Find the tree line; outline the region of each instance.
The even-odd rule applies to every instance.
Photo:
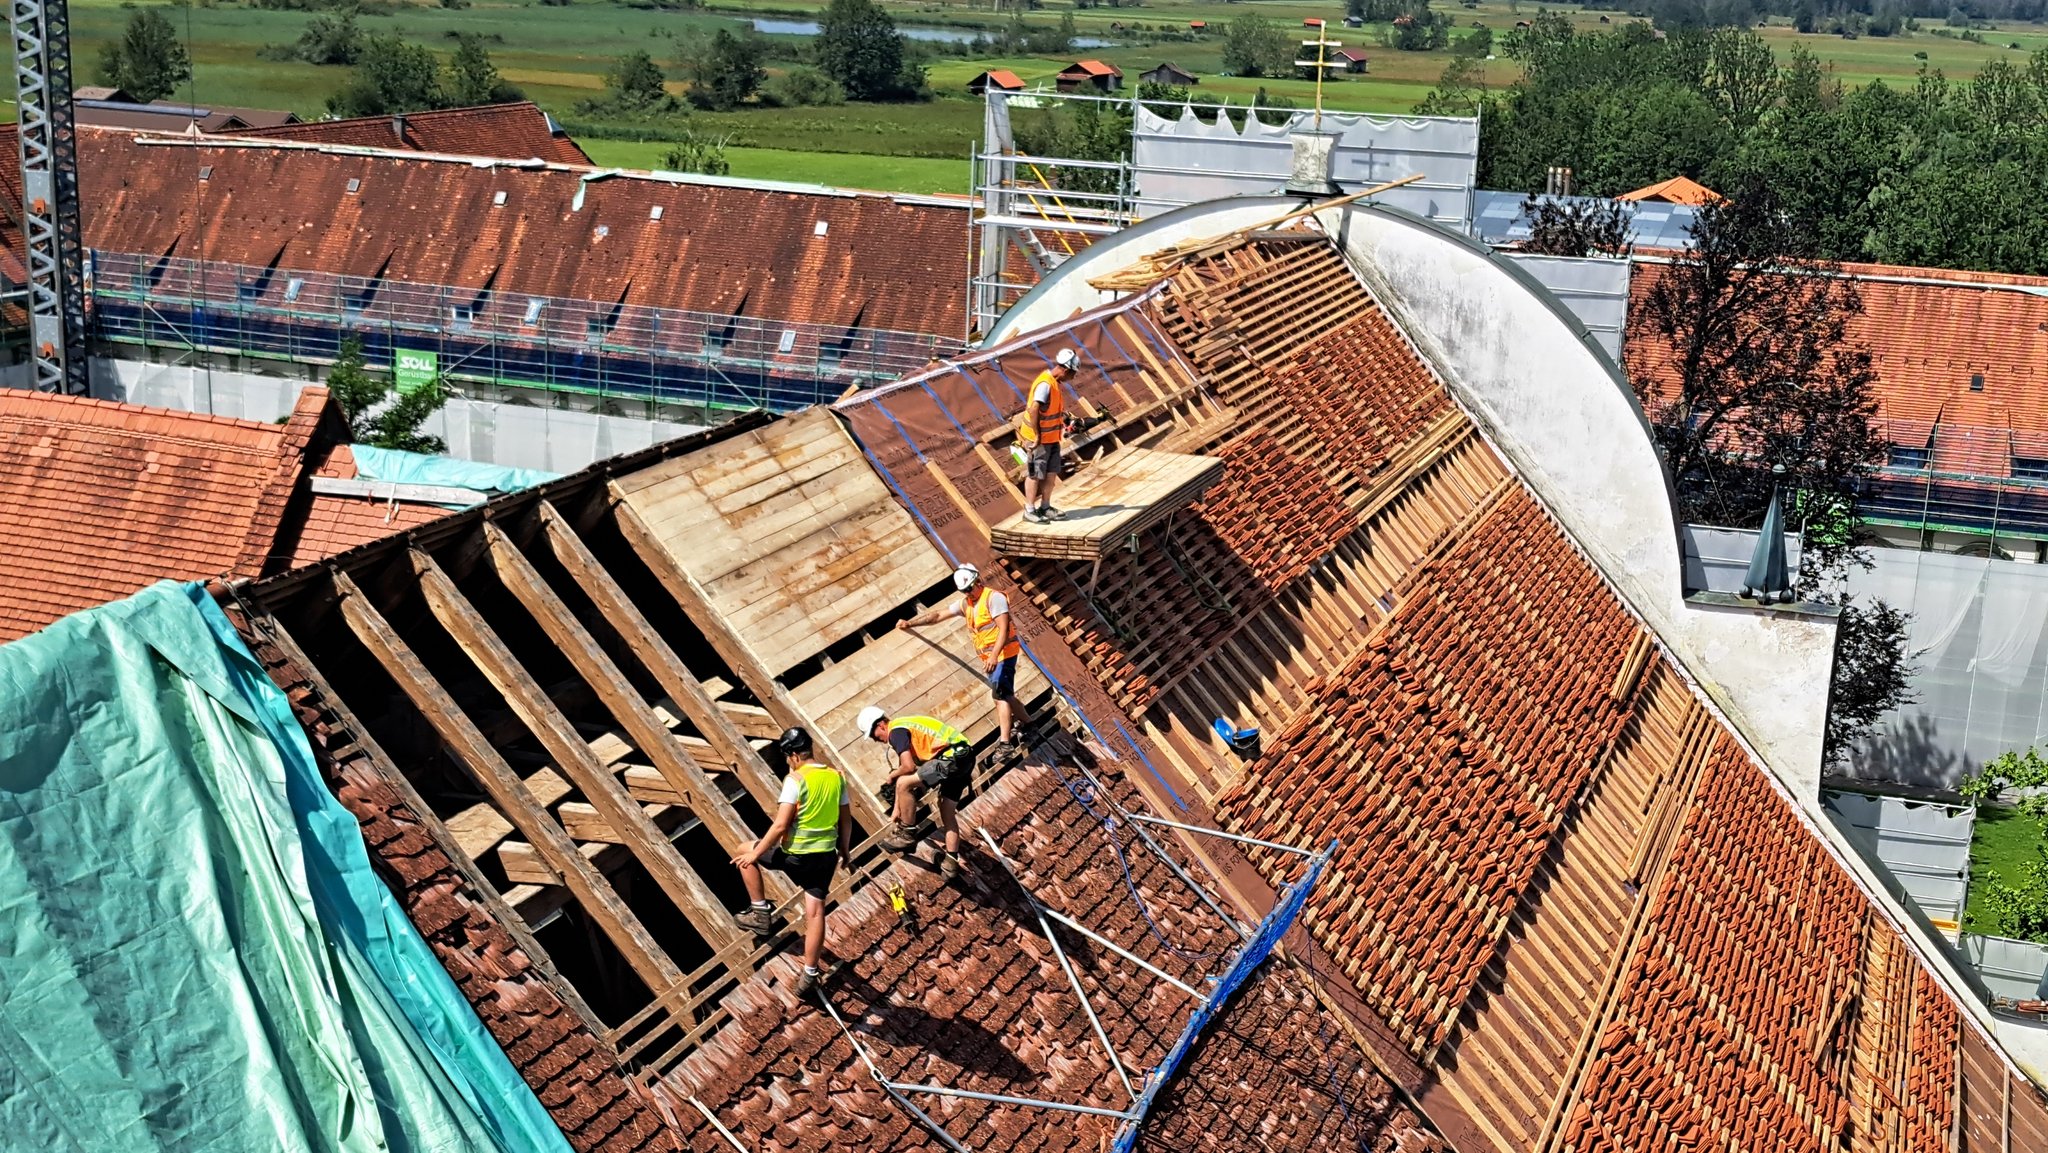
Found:
[[[1742,29],[1682,30],[1661,36],[1641,22],[1585,33],[1550,13],[1500,38],[1500,51],[1524,65],[1524,76],[1502,89],[1484,88],[1471,57],[1455,58],[1418,112],[1482,115],[1478,180],[1482,188],[1540,191],[1551,166],[1571,167],[1576,191],[1605,197],[1681,174],[1715,188],[1767,186],[1790,221],[1816,239],[1815,257],[2048,275],[2048,214],[2039,210],[2036,192],[2048,177],[2048,48],[2021,62],[1994,58],[1971,80],[1956,83],[1925,67],[1912,85],[1847,87],[1811,53],[1796,47],[1783,62],[1755,33]]]

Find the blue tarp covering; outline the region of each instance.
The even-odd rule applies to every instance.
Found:
[[[327,791],[286,701],[199,586],[162,583],[127,600],[74,615],[0,649],[0,1130],[8,1147],[48,1153],[228,1150],[568,1152],[569,1146],[373,872],[355,820]]]
[[[365,479],[392,482],[465,488],[487,494],[518,492],[558,478],[560,474],[363,445],[351,445],[351,450],[358,473]]]

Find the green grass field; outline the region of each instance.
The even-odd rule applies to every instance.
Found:
[[[2019,883],[2024,865],[2036,859],[2048,831],[2042,823],[2022,815],[2015,809],[1999,806],[1980,809],[1975,822],[1970,859],[1970,880],[1964,928],[1970,932],[1996,933],[1997,929],[1982,913],[1982,897],[1996,880]]]
[[[848,183],[907,191],[961,191],[966,183],[966,161],[982,126],[980,105],[964,92],[968,79],[991,67],[1009,68],[1030,83],[1048,83],[1067,58],[936,56],[928,64],[936,99],[924,104],[785,109],[751,108],[724,114],[691,114],[689,124],[730,141],[735,172],[766,177]],[[713,27],[741,28],[754,16],[803,18],[824,8],[824,0],[715,0],[713,9],[686,13],[629,7],[611,0],[579,0],[559,8],[528,0],[479,0],[461,11],[422,6],[359,19],[366,32],[394,32],[447,53],[457,31],[482,35],[503,75],[555,115],[577,121],[576,105],[601,91],[603,73],[615,57],[639,47],[666,65],[674,60],[678,36]],[[1197,96],[1246,104],[1259,88],[1307,106],[1315,88],[1310,82],[1221,77],[1222,25],[1250,10],[1295,27],[1305,17],[1341,18],[1342,3],[1264,0],[1254,5],[1210,0],[1172,0],[1139,8],[1073,10],[1081,35],[1124,40],[1119,46],[1076,52],[1111,61],[1129,77],[1168,60],[1201,76]],[[197,103],[285,108],[314,117],[346,79],[346,69],[261,58],[258,49],[295,40],[312,14],[223,5],[169,8],[171,22],[191,43],[195,66],[189,94]],[[1848,83],[1909,82],[1923,60],[1953,77],[1972,76],[1988,58],[2019,56],[2048,44],[2048,29],[2028,25],[1986,32],[1982,46],[1924,32],[1894,39],[1799,35],[1781,23],[1762,32],[1782,56],[1798,43],[1825,59]],[[1374,29],[1338,30],[1332,35],[1372,52],[1371,73],[1327,84],[1326,107],[1367,112],[1406,112],[1429,91],[1449,59],[1448,53],[1403,53],[1379,49]],[[101,47],[119,35],[133,0],[72,0],[77,82],[91,83]],[[1008,17],[967,3],[885,2],[903,25],[995,27]],[[1476,21],[1501,30],[1535,11],[1487,0],[1473,9],[1453,8],[1461,31]],[[663,147],[584,139],[608,164],[657,161]],[[1497,59],[1485,65],[1484,81],[1496,87],[1514,81],[1515,65]],[[1048,23],[1071,9],[1053,0],[1031,17]],[[1193,19],[1211,25],[1200,38],[1183,40]],[[1598,13],[1571,12],[1574,22],[1597,27]]]
[[[846,188],[915,193],[966,194],[967,172],[966,161],[729,146],[725,152],[734,177],[821,184]],[[647,143],[606,140],[585,140],[581,142],[596,164],[637,169],[658,169],[669,145],[656,142]]]

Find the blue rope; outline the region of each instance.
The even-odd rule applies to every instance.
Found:
[[[1191,962],[1204,961],[1221,955],[1220,951],[1196,952],[1184,949],[1169,940],[1136,886],[1123,846],[1115,835],[1115,818],[1099,812],[1091,801],[1096,792],[1093,783],[1072,778],[1061,768],[1056,757],[1051,759],[1056,772],[1071,795],[1091,817],[1098,821],[1115,855],[1126,887],[1153,937],[1165,948],[1178,957]]]

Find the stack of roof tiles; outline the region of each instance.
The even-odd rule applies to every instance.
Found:
[[[942,886],[926,870],[898,865],[915,918],[901,921],[872,884],[834,911],[827,947],[847,962],[828,992],[885,1075],[897,1080],[1112,1108],[1129,1104],[1026,900],[998,863],[977,852],[968,883]],[[1311,1150],[1383,1139],[1390,1150],[1443,1149],[1293,975],[1275,962],[1235,1002],[1179,1080],[1184,1087],[1155,1113],[1142,1148],[1178,1151],[1193,1132],[1231,1147]],[[785,992],[787,973],[759,976],[730,995],[731,1023],[658,1084],[656,1092],[706,1101],[751,1150],[939,1149],[936,1139],[876,1086],[830,1016]],[[963,823],[994,833],[1039,898],[1185,981],[1219,969],[1238,939],[1128,830],[1105,832],[1106,798],[1068,790],[1058,770],[1037,766],[1007,776],[963,813]],[[1063,930],[1058,930],[1107,1033],[1134,1076],[1164,1056],[1193,1006],[1184,994]],[[1108,1119],[964,1100],[923,1097],[917,1103],[972,1146],[1021,1151],[1096,1148],[1116,1131]],[[693,1140],[716,1140],[707,1122],[687,1135]],[[1133,791],[1118,782],[1109,786],[1129,804]]]
[[[1263,839],[1295,844],[1341,839],[1344,850],[1312,905],[1317,936],[1412,1052],[1419,1054],[1443,1040],[1596,760],[1627,715],[1609,693],[1635,629],[1532,500],[1516,491],[1450,553],[1421,572],[1395,612],[1347,668],[1309,687],[1314,701],[1216,805],[1230,827]],[[1285,866],[1279,854],[1254,849],[1253,861],[1274,872]]]

